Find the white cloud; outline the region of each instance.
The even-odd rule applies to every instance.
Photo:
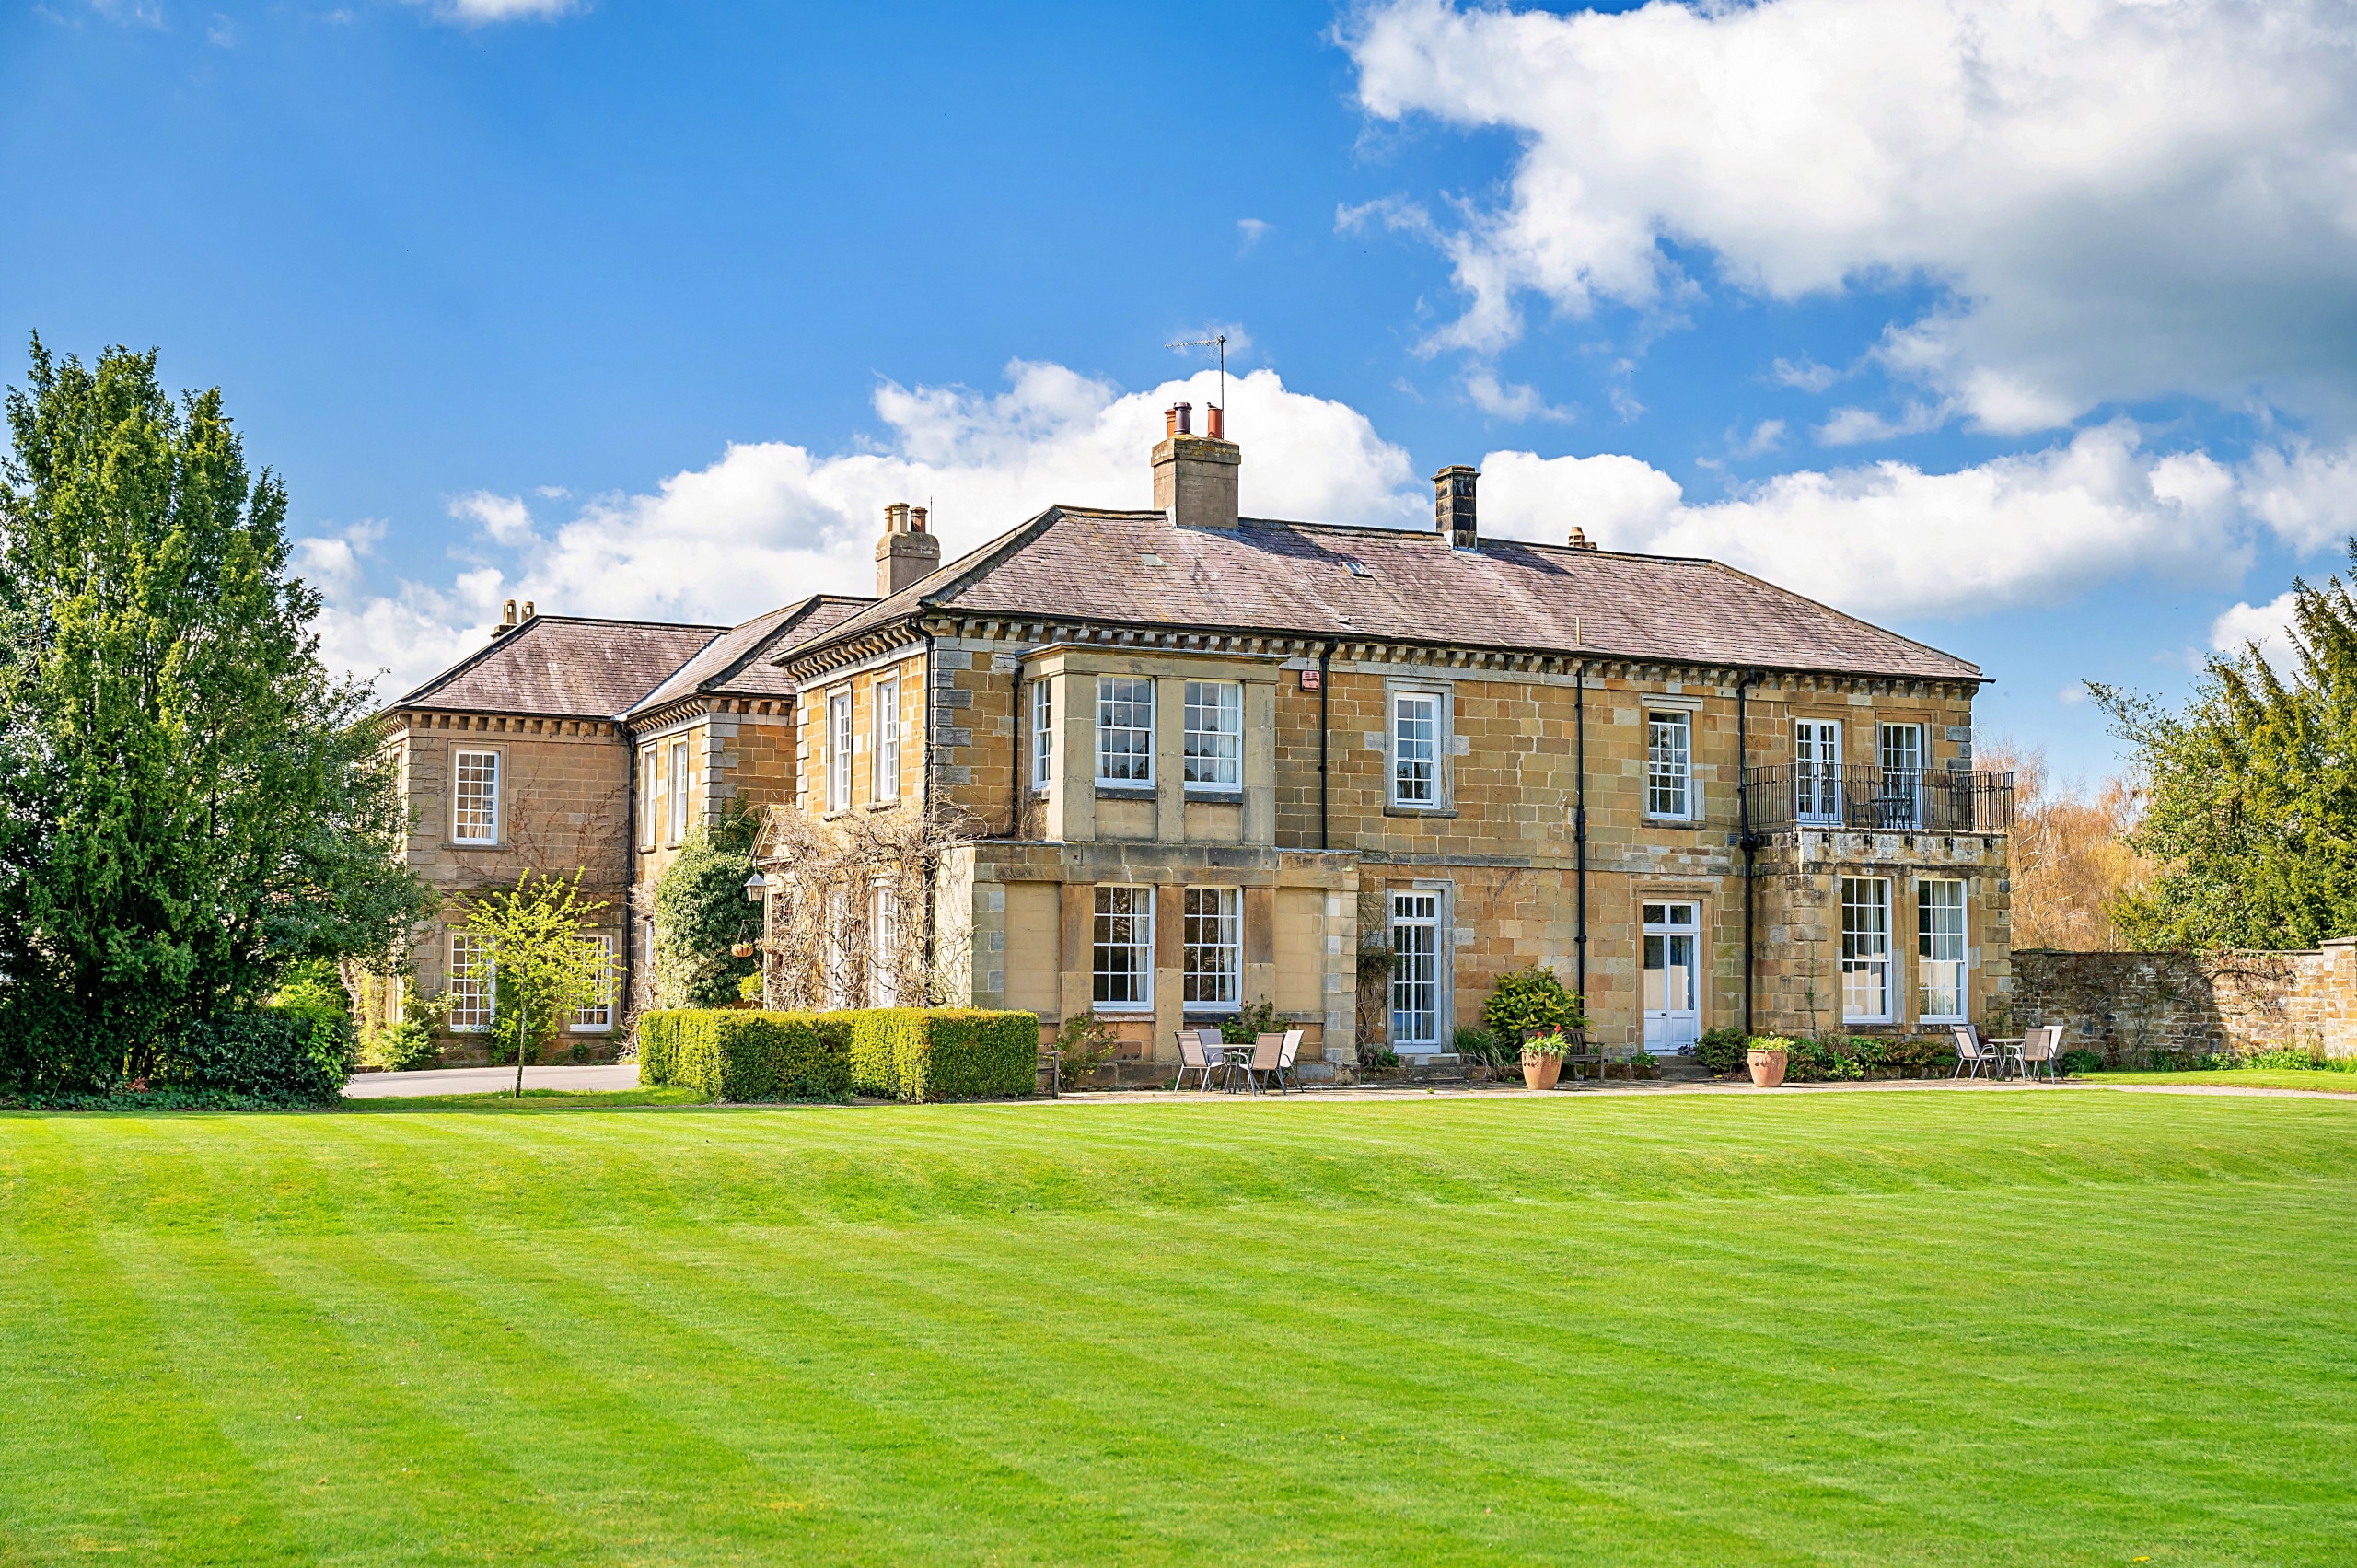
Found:
[[[1815,362],[1810,356],[1804,354],[1796,361],[1780,357],[1773,362],[1770,377],[1778,384],[1812,393],[1822,393],[1840,378],[1841,372]]]
[[[1488,366],[1475,366],[1465,377],[1466,392],[1476,407],[1493,417],[1517,422],[1538,419],[1568,422],[1574,416],[1569,410],[1547,404],[1542,395],[1531,385],[1516,383],[1503,383]]]
[[[1786,433],[1786,423],[1779,419],[1768,419],[1760,422],[1748,437],[1739,443],[1731,443],[1739,456],[1748,457],[1760,456],[1777,449],[1781,445]]]
[[[1945,422],[1953,405],[1933,406],[1911,401],[1895,421],[1865,409],[1849,406],[1838,409],[1813,433],[1821,446],[1840,446],[1890,439],[1934,429]]]
[[[2233,474],[2200,454],[2149,455],[2131,424],[2117,421],[2047,452],[2005,457],[1949,474],[1931,474],[1901,462],[1786,474],[1742,488],[1731,500],[1688,505],[1678,482],[1629,456],[1543,459],[1528,452],[1494,452],[1483,459],[1483,528],[1502,535],[1560,541],[1574,523],[1607,548],[1715,558],[1841,608],[1874,618],[1968,616],[2018,605],[2061,602],[2096,584],[2142,571],[2178,582],[2235,581],[2250,559],[2250,532]]]
[[[871,593],[883,505],[901,499],[931,505],[947,560],[1056,503],[1142,508],[1151,503],[1150,453],[1171,401],[1205,406],[1217,395],[1212,370],[1131,394],[1059,366],[1016,361],[1003,393],[884,384],[874,404],[889,435],[871,449],[827,457],[783,441],[733,445],[711,466],[672,475],[650,494],[601,495],[553,527],[537,523],[520,499],[474,492],[455,500],[450,511],[481,528],[472,549],[484,563],[447,589],[406,582],[389,594],[334,593],[322,641],[343,668],[393,668],[381,691],[404,691],[478,643],[505,597],[534,598],[540,611],[732,622],[815,592]],[[1248,515],[1404,525],[1421,521],[1430,499],[1419,494],[1406,452],[1380,439],[1366,417],[1343,404],[1288,390],[1273,370],[1228,375],[1227,432],[1245,446],[1240,503]]]
[[[1258,218],[1247,217],[1237,220],[1237,226],[1240,236],[1239,254],[1248,253],[1254,249],[1273,226],[1270,222]]]
[[[2357,315],[2357,29],[2324,0],[2116,3],[2107,0],[1771,0],[1556,15],[1391,0],[1348,25],[1362,105],[1372,115],[1509,129],[1523,141],[1506,201],[1445,226],[1404,199],[1344,210],[1342,222],[1380,222],[1442,246],[1469,302],[1433,343],[1492,354],[1521,331],[1521,299],[1534,294],[1575,315],[1604,300],[1653,310],[1686,286],[1664,242],[1709,253],[1727,284],[1782,300],[1897,281],[1929,281],[1949,299],[1928,318],[1895,325],[1877,355],[1991,431],[2048,429],[2103,401],[2184,392],[2235,401],[2254,389],[2287,405],[2357,418],[2357,363],[2340,324]]]
[[[2254,606],[2247,602],[2239,602],[2214,619],[2210,633],[2211,650],[2232,657],[2255,644],[2268,662],[2281,671],[2288,668],[2296,657],[2291,638],[2297,594],[2288,590],[2265,605]]]
[[[429,6],[436,19],[471,28],[516,20],[551,20],[569,14],[582,7],[582,0],[408,0],[412,4]]]
[[[2089,700],[2091,693],[2084,682],[2074,680],[2059,689],[2056,694],[2056,702],[2065,707],[2081,705]]]

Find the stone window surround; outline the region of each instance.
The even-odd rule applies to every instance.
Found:
[[[444,815],[446,846],[456,850],[493,851],[508,847],[510,773],[506,764],[506,749],[503,743],[452,739],[446,755],[447,807]],[[490,840],[459,839],[457,832],[459,757],[462,753],[489,753],[496,758],[493,796],[494,836]]]
[[[1383,694],[1384,809],[1387,816],[1453,818],[1457,816],[1454,761],[1456,752],[1455,679],[1444,677],[1386,675]],[[1434,739],[1437,758],[1434,801],[1428,803],[1402,803],[1396,797],[1397,739],[1396,696],[1402,693],[1437,695],[1438,732]]]
[[[1649,756],[1653,713],[1685,713],[1688,716],[1687,813],[1676,816],[1655,814],[1644,803],[1650,793],[1645,778],[1641,774],[1641,812],[1643,821],[1649,827],[1697,829],[1705,825],[1709,806],[1697,755],[1701,726],[1699,721],[1706,704],[1704,696],[1681,693],[1643,693],[1639,701],[1638,718]]]
[[[585,934],[604,940],[608,957],[610,985],[613,988],[604,1009],[606,1021],[584,1023],[577,1013],[567,1022],[566,1032],[580,1034],[607,1034],[614,1030],[616,1015],[621,1010],[623,1000],[621,989],[622,975],[620,935],[614,932],[595,931]]]
[[[1903,1015],[1914,1024],[1945,1025],[1968,1021],[1972,1007],[1972,977],[1977,967],[1971,936],[1973,929],[1973,880],[1960,866],[1948,875],[1920,869],[1909,872],[1906,900],[1911,921],[1909,938],[1903,945],[1894,936],[1894,948],[1904,947],[1907,958],[1907,981],[1903,994],[1909,1002]],[[1931,882],[1953,883],[1960,888],[1959,908],[1963,957],[1958,990],[1962,1011],[1954,1015],[1926,1014],[1919,1010],[1922,993],[1921,957],[1922,937],[1921,901],[1922,887]]]
[[[873,740],[870,749],[871,804],[897,803],[901,794],[900,765],[906,729],[903,720],[902,687],[899,671],[874,679],[870,684]]]

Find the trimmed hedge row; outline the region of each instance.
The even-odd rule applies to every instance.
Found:
[[[718,1100],[842,1099],[854,1093],[911,1101],[1024,1097],[1035,1090],[1039,1028],[1037,1015],[972,1009],[853,1009],[824,1014],[684,1009],[643,1013],[636,1026],[641,1084],[688,1087]]]
[[[1036,1089],[1039,1042],[1039,1021],[1034,1013],[948,1008],[934,1009],[857,1009],[825,1016],[848,1021],[852,1031],[851,1065],[853,1088],[859,1093],[907,1101],[932,1101],[1028,1097]]]
[[[638,1033],[641,1084],[688,1087],[712,1099],[727,1101],[841,1100],[851,1095],[847,1027],[828,1016],[753,1011],[683,1009],[641,1015]]]

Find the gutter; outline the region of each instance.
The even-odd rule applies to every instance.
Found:
[[[1585,807],[1585,688],[1589,662],[1583,658],[1575,670],[1575,793],[1574,819],[1576,920],[1575,928],[1575,985],[1583,1013],[1586,1011],[1588,982],[1588,864],[1587,817]]]
[[[1330,850],[1329,797],[1329,707],[1330,663],[1332,645],[1329,642],[1321,645],[1319,656],[1319,688],[1318,816],[1319,849],[1323,851]]]

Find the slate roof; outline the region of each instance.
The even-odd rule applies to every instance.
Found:
[[[873,603],[871,599],[836,596],[814,596],[749,621],[713,638],[623,714],[633,718],[694,693],[781,697],[794,695],[795,684],[772,658],[762,657],[827,631]]]
[[[536,615],[391,704],[394,709],[424,707],[575,718],[612,718],[621,714],[728,628]]]
[[[1975,681],[1979,667],[1713,561],[1484,540],[1478,551],[1457,551],[1434,532],[1247,519],[1235,530],[1175,528],[1163,513],[1054,508],[801,645],[807,649],[891,622],[930,605],[963,611],[1381,642],[1433,644],[1859,676]]]

